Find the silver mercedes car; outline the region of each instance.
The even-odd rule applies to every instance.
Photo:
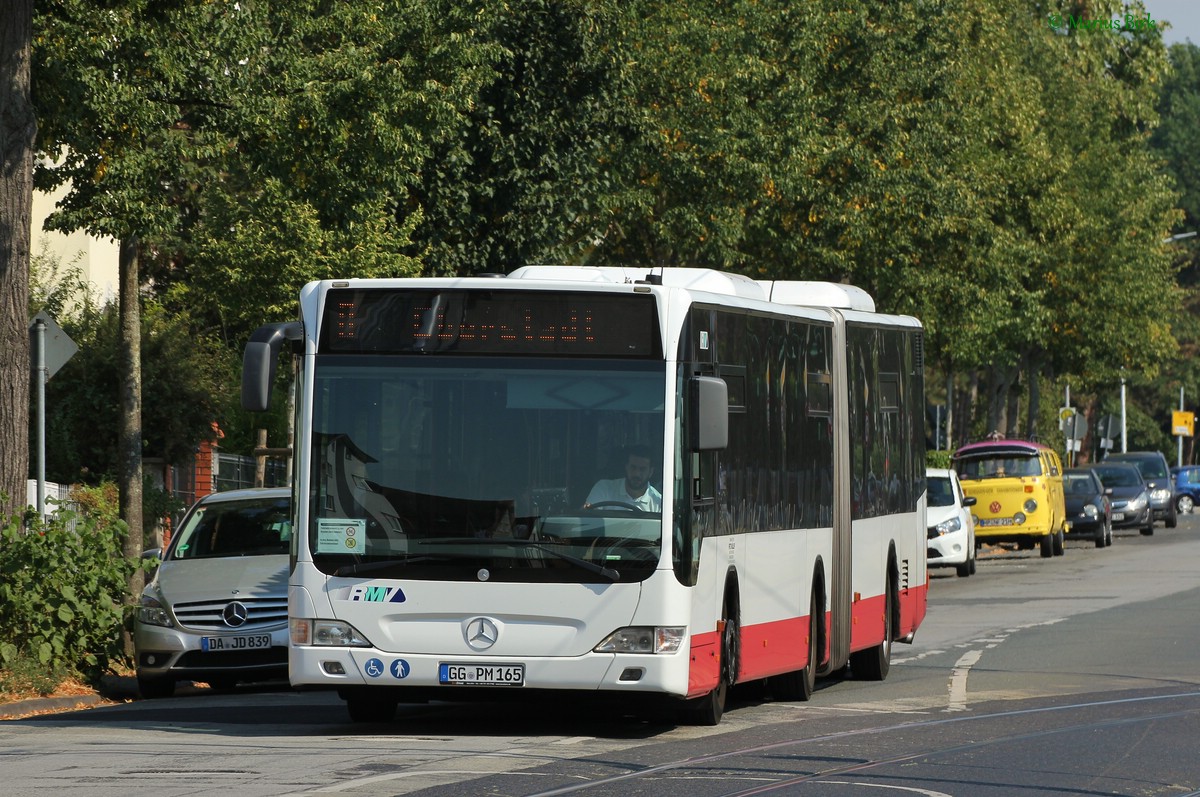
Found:
[[[286,487],[219,492],[203,498],[190,508],[162,556],[157,572],[142,594],[135,624],[137,679],[143,698],[171,697],[178,681],[200,681],[220,690],[231,688],[241,681],[261,681],[287,677],[287,567],[292,535],[290,491]]]

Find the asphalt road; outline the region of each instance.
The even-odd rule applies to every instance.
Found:
[[[1188,516],[1172,531],[1159,526],[1153,538],[1120,533],[1111,549],[1069,541],[1065,557],[1043,560],[1035,553],[998,552],[981,559],[977,575],[958,579],[952,570],[932,571],[930,613],[912,646],[897,645],[891,674],[883,684],[828,678],[810,703],[776,703],[754,688],[741,689],[718,728],[672,727],[593,713],[559,702],[524,705],[444,704],[402,706],[393,723],[351,725],[340,701],[328,694],[269,689],[193,695],[0,723],[0,794],[196,796],[229,790],[241,797],[288,794],[399,795],[687,795],[1031,795],[1200,795],[1200,517]]]

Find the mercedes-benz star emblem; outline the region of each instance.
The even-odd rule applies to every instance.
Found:
[[[222,613],[222,618],[227,626],[235,628],[242,626],[248,620],[248,611],[245,605],[237,601],[233,601],[226,605]]]
[[[496,623],[487,618],[477,618],[468,622],[465,632],[466,643],[474,650],[486,650],[493,646],[498,640],[499,631]]]

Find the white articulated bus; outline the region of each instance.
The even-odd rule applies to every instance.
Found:
[[[299,321],[260,327],[244,352],[243,404],[253,411],[267,408],[280,350],[291,351],[297,386],[293,481],[295,521],[289,581],[290,679],[295,687],[338,689],[355,721],[391,718],[399,701],[468,700],[546,692],[603,697],[604,704],[674,709],[683,721],[716,724],[732,684],[766,680],[776,699],[807,700],[817,677],[850,668],[854,677],[881,680],[888,672],[893,641],[910,641],[927,610],[922,328],[914,318],[879,314],[865,292],[842,284],[759,281],[706,269],[537,266],[496,277],[320,281],[301,290]]]

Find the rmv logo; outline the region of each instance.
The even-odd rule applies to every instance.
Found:
[[[396,586],[363,585],[352,588],[350,599],[354,601],[379,602],[391,602],[400,603],[405,602],[406,598],[400,587]]]

